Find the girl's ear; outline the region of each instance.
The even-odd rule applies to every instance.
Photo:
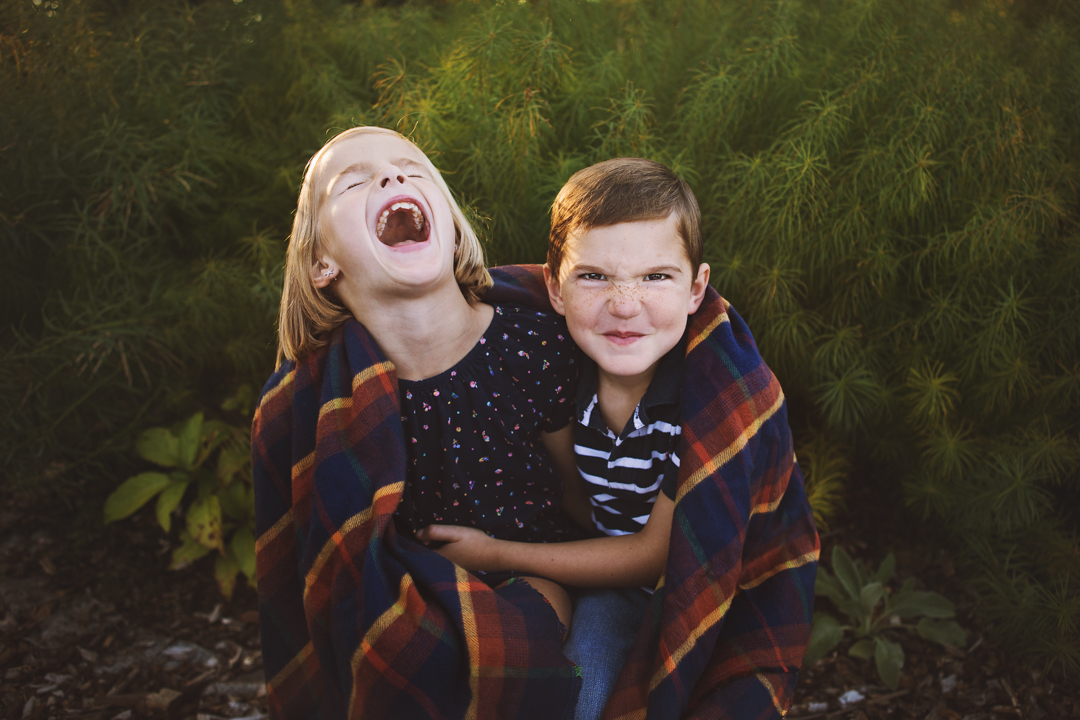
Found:
[[[325,258],[314,261],[311,267],[311,280],[314,286],[318,289],[322,289],[330,285],[338,277],[338,269],[334,267],[329,258]]]
[[[699,267],[697,275],[692,284],[690,300],[688,306],[688,315],[691,315],[698,310],[703,300],[708,284],[710,273],[710,266],[706,263],[702,263]]]
[[[558,279],[552,272],[549,266],[545,263],[543,267],[543,272],[545,283],[547,287],[550,301],[553,308],[558,313],[565,316],[565,309],[563,299],[561,293],[561,284]]]

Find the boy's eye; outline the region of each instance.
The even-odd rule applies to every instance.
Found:
[[[645,276],[645,281],[660,281],[665,280],[670,278],[669,274],[661,273],[650,273]]]
[[[582,273],[579,277],[584,280],[599,281],[604,280],[604,275],[598,273],[593,272],[589,273]]]

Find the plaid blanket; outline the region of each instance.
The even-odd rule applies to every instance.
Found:
[[[438,555],[395,533],[393,518],[405,478],[405,451],[393,368],[361,325],[351,321],[333,332],[330,343],[297,363],[286,363],[268,380],[253,423],[252,448],[256,495],[257,555],[263,657],[272,718],[571,718],[580,684],[580,671],[561,654],[556,615],[540,596],[519,582],[495,590]],[[669,560],[649,623],[643,627],[609,706],[606,717],[706,717],[747,719],[778,716],[787,707],[809,632],[818,544],[791,444],[782,392],[738,316],[713,291],[692,319],[685,386],[682,464]],[[537,265],[494,269],[490,301],[550,308]]]

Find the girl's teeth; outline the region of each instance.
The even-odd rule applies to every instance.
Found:
[[[401,210],[410,210],[413,218],[414,224],[417,230],[421,229],[423,222],[423,217],[417,205],[411,202],[405,201],[401,201],[393,204],[382,213],[377,224],[377,235],[381,237],[385,229],[387,221],[391,213]]]

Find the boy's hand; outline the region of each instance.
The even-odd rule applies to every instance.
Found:
[[[417,531],[417,538],[425,542],[433,541],[445,543],[437,552],[453,562],[469,571],[495,571],[505,569],[498,566],[497,551],[498,541],[490,537],[479,529],[461,526],[441,525],[432,525]]]

